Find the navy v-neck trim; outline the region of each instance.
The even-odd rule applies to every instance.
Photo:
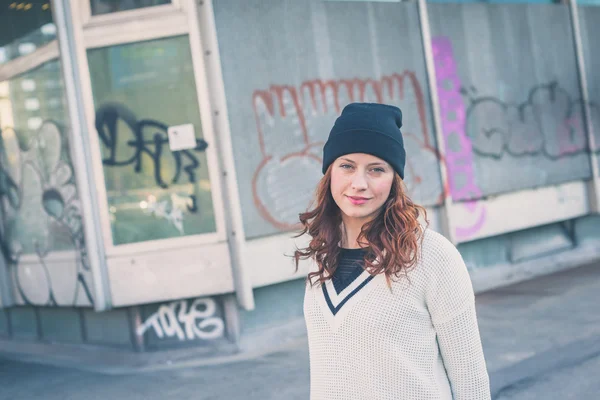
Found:
[[[333,306],[325,285],[322,285],[323,294],[327,304],[329,308],[333,315],[336,315],[339,310],[344,306],[344,304],[360,291],[365,285],[371,281],[375,277],[372,275],[370,275],[357,287],[340,302],[337,307]]]
[[[361,265],[356,265],[350,273],[343,278],[334,274],[332,278],[332,282],[335,290],[338,295],[355,280],[361,275],[364,270]]]

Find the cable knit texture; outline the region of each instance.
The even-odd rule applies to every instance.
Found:
[[[310,357],[311,400],[477,400],[490,399],[489,381],[476,318],[474,293],[468,271],[458,250],[443,236],[426,228],[422,244],[420,261],[407,275],[392,283],[391,291],[383,275],[371,276],[365,271],[341,292],[337,293],[331,281],[314,287],[307,285],[304,304],[304,311],[308,334]]]

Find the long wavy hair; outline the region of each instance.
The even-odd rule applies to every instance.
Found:
[[[403,181],[398,174],[395,174],[389,196],[376,217],[363,225],[357,241],[361,247],[368,248],[365,258],[364,268],[372,275],[385,274],[388,285],[417,264],[423,229],[419,221],[420,216],[428,224],[426,210],[412,201],[407,195]],[[334,200],[331,191],[331,165],[317,186],[313,209],[300,214],[299,218],[303,228],[296,238],[308,234],[311,238],[307,247],[295,250],[294,257],[297,271],[300,260],[312,259],[317,263],[318,270],[307,274],[311,286],[324,283],[332,277],[337,266],[340,252],[339,244],[342,238],[342,218],[341,211]]]

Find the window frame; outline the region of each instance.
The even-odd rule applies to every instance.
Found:
[[[131,20],[150,19],[157,17],[161,17],[167,14],[184,11],[182,0],[171,0],[170,4],[151,6],[136,9],[120,11],[97,15],[92,14],[91,0],[80,0],[80,16],[82,24],[85,28],[92,26],[114,25]]]
[[[191,39],[195,33],[189,19],[195,17],[188,12],[191,8],[186,2],[191,0],[173,0],[172,4],[119,12],[97,16],[91,16],[91,9],[89,1],[69,0],[74,18],[74,33],[79,62],[79,73],[82,79],[83,103],[88,131],[95,133],[89,135],[92,168],[93,172],[106,256],[113,257],[134,255],[151,251],[171,250],[226,241],[225,215],[216,142],[211,121],[211,112],[201,43]],[[99,48],[174,37],[184,35],[188,36],[193,67],[203,138],[210,144],[206,150],[207,164],[216,230],[213,232],[115,245],[113,238],[105,179],[100,148],[101,144],[94,125],[95,110],[88,59],[88,50]]]

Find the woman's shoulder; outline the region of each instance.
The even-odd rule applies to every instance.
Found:
[[[466,272],[461,255],[453,244],[444,236],[428,227],[424,227],[419,243],[417,258],[416,264],[410,267],[406,272],[408,279],[397,279],[399,285],[404,288],[407,284],[415,288],[420,288],[422,293],[433,287],[437,286],[440,280],[448,279],[452,279],[463,274],[463,267]]]
[[[440,270],[461,270],[465,268],[464,262],[460,253],[454,244],[443,235],[429,228],[424,228],[420,249],[419,260],[419,266],[424,270],[440,272]]]
[[[451,253],[457,250],[455,246],[444,236],[428,227],[423,229],[421,245],[421,251],[429,253]]]

